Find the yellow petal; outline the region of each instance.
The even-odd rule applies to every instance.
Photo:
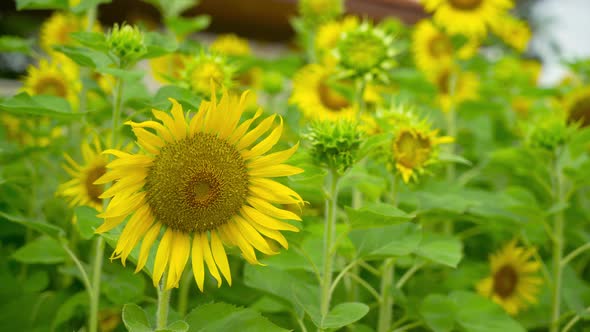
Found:
[[[256,209],[249,206],[243,206],[242,211],[242,215],[247,219],[266,227],[270,229],[279,230],[285,230],[297,232],[300,230],[298,228],[288,223],[282,222],[267,215],[261,212]]]
[[[222,274],[225,278],[231,287],[232,282],[230,269],[226,252],[222,243],[218,236],[216,231],[211,231],[211,244],[212,254],[218,267]]]
[[[188,260],[190,252],[190,240],[189,235],[183,232],[179,231],[173,231],[173,238],[170,255],[170,259],[169,272],[167,277],[166,286],[166,290],[174,287],[178,287],[181,278],[186,264]]]
[[[150,128],[156,130],[157,134],[161,137],[167,142],[172,142],[174,141],[173,137],[170,132],[166,127],[159,123],[155,121],[144,121],[140,123],[136,123],[131,121],[128,121],[124,124],[127,124],[133,127],[148,128]]]
[[[156,288],[158,285],[166,268],[168,265],[170,257],[170,251],[172,244],[173,236],[173,232],[169,227],[165,232],[159,244],[155,259],[153,273],[153,283]]]
[[[203,252],[203,256],[211,275],[216,279],[219,287],[221,286],[222,280],[218,270],[214,259],[213,258],[206,233],[200,233],[200,244],[202,248]]]
[[[273,255],[278,253],[271,249],[265,239],[249,224],[242,218],[238,216],[234,216],[234,219],[237,226],[236,228],[241,234],[245,240],[249,243],[255,248],[261,252],[268,255]]]
[[[273,165],[250,170],[248,175],[255,177],[278,177],[289,176],[301,173],[304,171],[303,169],[293,166],[285,164],[281,164],[277,165]]]
[[[234,242],[240,249],[243,256],[250,264],[261,265],[258,261],[252,245],[247,242],[242,236],[240,232],[236,228],[237,226],[229,223],[220,227],[221,230],[226,232],[228,237],[232,239]]]
[[[138,261],[135,271],[135,273],[141,271],[144,267],[147,261],[152,246],[154,242],[160,233],[161,225],[159,222],[156,222],[149,230],[143,238],[142,243],[140,250]],[[149,216],[152,218],[153,220],[153,216]]]
[[[200,238],[200,234],[193,234],[193,239],[191,257],[193,272],[194,277],[200,291],[203,292],[204,276],[203,248],[201,247]]]
[[[278,242],[283,248],[288,249],[288,243],[285,237],[279,231],[267,228],[255,222],[248,219],[245,220],[250,223],[257,231],[265,236]]]
[[[290,211],[280,209],[269,203],[268,202],[258,198],[249,196],[246,200],[250,205],[261,212],[275,218],[284,219],[296,220],[300,221],[302,219],[297,215]]]
[[[255,113],[253,117],[245,121],[237,127],[237,128],[232,135],[228,138],[228,142],[231,144],[235,144],[236,142],[242,138],[242,137],[250,127],[250,126],[256,119],[262,115],[262,110],[258,109],[256,113]]]
[[[286,150],[281,151],[277,152],[264,156],[258,158],[249,162],[248,165],[249,168],[252,169],[260,168],[283,163],[287,160],[295,153],[299,146],[299,142],[292,147]]]
[[[267,152],[277,143],[281,136],[283,128],[283,120],[279,116],[280,122],[279,126],[274,129],[268,136],[259,143],[254,146],[253,148],[248,151],[242,151],[242,158],[247,159],[259,156]]]
[[[171,98],[169,98],[169,100],[172,104],[173,106],[171,112],[173,116],[174,120],[175,128],[174,126],[174,131],[180,134],[181,134],[182,138],[185,138],[187,133],[187,126],[182,107],[175,99]]]
[[[258,138],[271,128],[272,125],[276,116],[277,115],[271,115],[265,119],[256,127],[251,130],[243,136],[240,140],[237,145],[237,150],[240,151],[254,143]]]

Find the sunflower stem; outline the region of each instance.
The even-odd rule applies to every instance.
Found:
[[[456,79],[455,75],[450,75],[449,80],[449,84],[450,106],[447,112],[445,112],[446,127],[447,131],[447,136],[455,138],[457,135],[457,120],[455,107],[454,100],[455,87]],[[446,172],[447,182],[450,184],[455,182],[456,174],[456,170],[454,162],[448,162],[446,166]],[[443,228],[445,234],[453,234],[453,224],[451,220],[447,220],[444,224],[444,230]],[[454,155],[456,152],[454,143],[450,143],[448,146],[448,151],[450,155]]]
[[[161,280],[159,286],[157,289],[158,300],[157,304],[156,319],[156,330],[165,329],[167,326],[167,322],[169,307],[170,298],[171,292],[170,290],[166,290],[164,284],[164,280],[166,280],[165,275]]]
[[[366,88],[367,83],[365,79],[363,78],[362,78],[357,80],[355,92],[355,102],[356,102],[358,106],[357,117],[357,122],[360,122],[361,117],[364,112],[365,112],[366,104],[364,99],[364,95]]]
[[[387,258],[382,265],[382,272],[380,288],[380,302],[377,332],[385,332],[389,331],[392,324],[393,312],[393,298],[392,293],[395,262],[393,258]]]
[[[91,286],[92,288],[90,300],[90,306],[89,329],[90,332],[96,332],[98,327],[98,315],[100,295],[101,277],[102,266],[103,262],[104,250],[104,241],[102,237],[98,236],[95,241],[92,275]]]
[[[325,203],[325,207],[326,211],[325,216],[324,242],[323,253],[324,265],[321,286],[320,311],[321,312],[322,320],[326,317],[330,309],[332,277],[332,269],[334,258],[332,250],[334,245],[336,222],[336,216],[338,193],[338,182],[339,178],[335,170],[329,170],[326,180],[326,184],[329,191]]]
[[[561,208],[555,215],[553,231],[553,286],[551,299],[552,307],[552,311],[550,332],[558,332],[560,325],[559,321],[560,317],[561,292],[562,280],[562,264],[564,244],[564,216],[563,211]],[[562,171],[559,161],[559,153],[557,153],[554,162],[554,179],[553,184],[554,194],[554,198],[557,205],[562,205],[565,203],[564,182]]]
[[[117,143],[120,115],[121,117],[122,102],[123,86],[123,82],[121,78],[116,78],[115,88],[113,94],[113,101],[112,124],[112,140],[111,144],[114,149],[117,146],[118,142]]]
[[[191,281],[192,275],[190,269],[186,269],[180,282],[178,297],[177,309],[180,316],[184,317],[186,313],[187,309],[188,301],[188,296],[190,288],[193,282]]]

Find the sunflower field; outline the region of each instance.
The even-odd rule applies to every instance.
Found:
[[[378,21],[362,15],[347,15],[344,0],[299,0],[291,22],[296,38],[277,52],[261,52],[253,41],[229,33],[201,39],[211,20],[210,16],[181,16],[196,0],[145,0],[162,15],[158,26],[120,22],[108,26],[101,23],[98,8],[111,0],[15,0],[16,10],[52,10],[32,35],[0,35],[2,58],[21,56],[29,62],[14,92],[0,94],[0,331],[190,331],[525,332],[590,332],[590,59],[568,60],[569,75],[553,86],[538,84],[543,63],[526,52],[533,30],[514,10],[514,0],[420,0],[425,18],[409,25],[392,16]]]

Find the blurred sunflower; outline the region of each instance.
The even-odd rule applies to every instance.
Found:
[[[53,50],[52,46],[59,45],[67,45],[72,43],[71,33],[86,30],[87,20],[70,13],[54,12],[51,17],[46,20],[41,26],[40,31],[40,43],[43,50],[49,54],[57,54],[64,57],[66,56]],[[93,31],[99,32],[102,30],[99,23],[95,23],[93,27]]]
[[[423,0],[424,6],[427,12],[434,12],[434,21],[438,24],[444,27],[447,32],[452,35],[461,34],[471,37],[479,38],[485,36],[487,32],[488,26],[492,25],[497,19],[509,9],[513,7],[513,0]]]
[[[94,182],[105,174],[108,160],[106,156],[102,154],[102,148],[98,137],[95,137],[91,145],[86,142],[82,142],[81,149],[83,161],[80,165],[68,154],[63,154],[67,163],[62,165],[63,169],[73,178],[58,187],[57,194],[64,197],[68,198],[70,207],[79,206],[90,206],[101,212],[102,208],[102,200],[100,197],[103,192],[103,184],[95,184]]]
[[[449,37],[444,32],[440,30],[429,20],[423,20],[417,24],[413,34],[413,50],[417,67],[423,71],[428,72],[434,68],[438,68],[442,66],[449,67],[453,60],[453,46]]]
[[[172,53],[150,60],[150,65],[153,77],[160,83],[168,83],[172,80],[177,80],[177,81],[182,79],[182,74],[186,67],[186,64],[189,58],[188,56],[178,53]]]
[[[191,89],[203,96],[208,95],[212,88],[217,89],[231,86],[234,74],[234,69],[222,56],[210,54],[202,53],[201,54],[191,58],[185,63],[186,67],[185,71],[183,73],[183,77],[187,82]]]
[[[355,29],[359,24],[358,18],[354,16],[349,16],[337,21],[330,21],[323,24],[318,28],[315,39],[315,48],[318,54],[318,57],[325,66],[332,66],[336,65],[337,61],[332,51],[336,46],[343,33]]]
[[[540,269],[540,263],[531,259],[535,251],[534,247],[529,249],[518,247],[515,240],[510,242],[498,252],[490,256],[491,276],[487,277],[479,282],[476,287],[478,292],[482,295],[490,298],[501,306],[511,315],[515,315],[530,304],[536,302],[536,294],[542,281],[539,277],[535,276],[536,272]]]
[[[210,45],[210,50],[216,53],[228,56],[247,56],[252,54],[252,51],[248,42],[246,39],[241,38],[234,34],[226,34],[218,36],[216,40]]]
[[[27,68],[27,72],[24,78],[22,90],[30,95],[51,95],[64,98],[69,102],[72,107],[76,107],[80,88],[80,82],[77,76],[78,72],[74,69],[68,69],[69,62],[64,65],[60,65],[56,61],[50,62],[42,58],[37,67],[31,65]]]
[[[395,166],[401,175],[404,182],[407,183],[412,179],[416,179],[416,175],[424,173],[425,167],[436,162],[438,153],[437,145],[453,142],[453,138],[448,136],[438,136],[438,130],[432,130],[424,123],[417,125],[405,125],[399,128],[392,142],[392,155],[395,162]]]
[[[525,51],[531,38],[531,33],[530,29],[525,21],[519,20],[509,15],[502,15],[496,20],[494,20],[491,26],[493,32],[507,44],[520,52]]]
[[[100,216],[106,220],[96,231],[102,233],[111,230],[131,215],[119,239],[112,258],[121,258],[123,265],[135,246],[142,240],[136,271],[140,271],[145,265],[151,248],[163,230],[156,254],[153,272],[154,285],[158,284],[167,269],[167,278],[163,282],[166,289],[177,287],[190,255],[194,276],[199,289],[203,291],[205,263],[220,287],[222,281],[221,274],[231,285],[231,274],[223,243],[238,246],[244,258],[253,265],[258,263],[254,248],[267,255],[276,254],[274,240],[287,249],[288,244],[280,230],[299,231],[296,227],[280,219],[301,220],[295,213],[277,207],[273,204],[302,204],[302,198],[288,187],[270,179],[299,173],[304,170],[283,163],[297,150],[298,144],[289,149],[265,155],[278,141],[283,129],[282,121],[264,139],[258,140],[274,126],[276,115],[270,116],[251,126],[262,115],[260,110],[249,119],[239,123],[244,111],[246,93],[239,99],[224,92],[219,104],[213,91],[210,102],[203,101],[198,111],[190,121],[186,119],[181,105],[172,98],[171,117],[167,112],[153,110],[154,116],[161,121],[128,122],[136,136],[142,151],[134,155],[117,150],[104,151],[117,157],[107,165],[108,172],[94,183],[116,182],[101,197],[112,197],[105,211]]]
[[[333,75],[332,70],[317,64],[311,64],[304,67],[297,72],[293,79],[293,91],[289,101],[293,104],[297,105],[307,119],[330,119],[334,120],[340,118],[354,118],[356,115],[356,110],[349,100],[341,92],[334,88],[336,82],[332,79]]]
[[[452,66],[450,67],[443,68],[433,73],[429,77],[430,81],[436,86],[438,93],[437,100],[442,110],[446,112],[450,110],[450,108],[464,101],[477,99],[478,96],[479,82],[477,75],[471,72],[462,72]]]
[[[567,121],[569,123],[574,123],[578,124],[582,127],[586,127],[590,125],[590,85],[573,92],[566,96],[564,103],[565,111],[566,109]]]
[[[344,11],[344,0],[298,0],[298,6],[299,12],[305,22],[310,26],[317,26],[317,25],[334,19],[341,15]]]

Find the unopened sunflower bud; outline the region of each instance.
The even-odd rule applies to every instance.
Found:
[[[343,14],[344,8],[343,0],[299,0],[299,11],[305,23],[310,26],[316,26],[318,25],[334,19]]]
[[[548,119],[544,122],[538,124],[533,128],[529,137],[529,145],[534,148],[539,148],[552,151],[565,143],[567,136],[567,127],[564,120],[558,118],[554,119]]]
[[[131,26],[124,23],[120,26],[116,23],[110,32],[107,38],[107,44],[111,51],[124,63],[132,62],[136,60],[145,53],[146,49],[142,32],[135,26]]]
[[[345,119],[340,119],[336,121],[320,121],[312,123],[310,131],[304,136],[312,145],[311,154],[315,161],[320,165],[336,171],[342,173],[352,167],[357,160],[357,153],[361,143],[362,133],[356,123]]]
[[[264,74],[262,81],[263,89],[268,93],[272,95],[278,94],[283,90],[284,82],[284,78],[279,72],[273,71],[269,71]]]

